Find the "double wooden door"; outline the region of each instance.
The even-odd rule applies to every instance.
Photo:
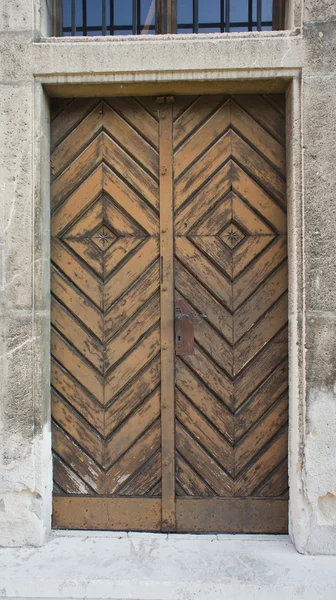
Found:
[[[52,107],[52,148],[51,353],[54,497],[53,506],[54,527],[68,528],[198,532],[285,532],[287,528],[287,379],[287,272],[284,103],[281,96],[190,96],[56,100]]]

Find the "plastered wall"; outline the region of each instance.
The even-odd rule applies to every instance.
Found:
[[[336,2],[332,0],[290,0],[287,20],[290,31],[267,33],[127,38],[47,39],[50,28],[50,4],[45,0],[2,0],[0,7],[0,231],[1,238],[0,391],[0,546],[42,545],[50,532],[51,504],[51,482],[49,380],[49,94],[65,95],[128,94],[141,84],[142,93],[173,93],[182,87],[185,93],[199,85],[203,94],[212,89],[231,91],[287,91],[287,120],[290,284],[290,442],[290,531],[293,542],[300,552],[336,554],[336,194]]]

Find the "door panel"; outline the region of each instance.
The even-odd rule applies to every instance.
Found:
[[[248,97],[196,99],[186,110],[179,111],[177,98],[175,109],[178,116],[174,122],[175,256],[175,298],[186,300],[189,314],[200,323],[195,326],[195,351],[193,355],[176,357],[175,377],[176,435],[177,527],[181,531],[274,531],[286,528],[287,510],[287,425],[288,411],[287,382],[287,258],[285,195],[285,154],[283,140],[283,119],[266,98],[252,99],[250,105]],[[227,499],[236,496],[240,501]]]
[[[287,318],[287,263],[284,116],[282,99],[269,96],[203,96],[199,97],[80,99],[54,105],[52,127],[52,402],[54,473],[54,526],[74,528],[135,529],[171,531],[284,532],[287,528],[287,419],[288,415]],[[175,335],[195,332],[190,354],[174,350]],[[186,313],[174,319],[174,297]]]
[[[75,527],[79,517],[82,527],[96,527],[107,518],[103,504],[90,502],[95,495],[140,496],[158,496],[161,479],[160,333],[159,211],[158,180],[159,158],[157,148],[158,123],[134,100],[125,101],[123,114],[118,104],[96,101],[94,105],[73,100],[53,121],[52,182],[52,311],[52,408],[55,494],[54,517],[55,525]],[[139,510],[126,505],[131,527],[136,527],[140,515],[151,512],[140,503]],[[146,527],[153,528],[153,519],[142,517]],[[129,123],[137,117],[138,131]],[[119,514],[120,526],[127,526]]]

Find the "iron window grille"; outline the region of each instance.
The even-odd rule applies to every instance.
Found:
[[[169,33],[197,33],[276,30],[284,29],[285,0],[53,0],[53,36],[96,36],[119,35],[160,34]]]

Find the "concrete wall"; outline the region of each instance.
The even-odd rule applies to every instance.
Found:
[[[268,33],[126,38],[46,39],[50,29],[50,1],[2,0],[0,10],[0,98],[1,294],[0,515],[1,545],[43,544],[50,529],[51,501],[51,473],[49,408],[49,115],[47,94],[70,95],[127,94],[140,84],[142,93],[175,92],[182,87],[192,93],[197,84],[203,93],[213,89],[231,91],[287,90],[288,197],[289,202],[290,288],[290,532],[295,545],[300,552],[336,554],[336,245],[335,241],[336,137],[336,2],[332,0],[290,0],[287,20],[291,31]]]

